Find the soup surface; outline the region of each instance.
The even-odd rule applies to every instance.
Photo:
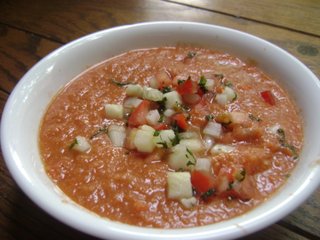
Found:
[[[103,217],[133,225],[163,228],[180,228],[204,225],[219,222],[243,214],[267,199],[286,181],[299,158],[303,140],[302,121],[295,106],[286,92],[274,81],[253,64],[247,63],[228,54],[201,48],[179,46],[131,51],[107,60],[89,69],[77,77],[61,90],[52,101],[45,114],[40,129],[39,141],[41,153],[47,173],[66,195],[79,204]]]

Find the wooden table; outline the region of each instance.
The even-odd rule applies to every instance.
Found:
[[[70,0],[50,1],[0,0],[0,114],[11,91],[22,76],[38,61],[53,50],[70,41],[82,36],[99,30],[121,25],[147,21],[164,20],[178,20],[202,22],[229,27],[250,33],[268,40],[288,51],[302,61],[319,77],[320,73],[320,1],[316,0],[266,0],[262,1],[248,0],[204,0],[200,1],[184,0],[165,1],[157,0],[104,0],[88,1]],[[0,153],[0,239],[94,239],[59,222],[40,209],[23,194],[11,177]],[[309,199],[309,200],[288,216],[274,225],[242,239],[320,239],[320,188]]]

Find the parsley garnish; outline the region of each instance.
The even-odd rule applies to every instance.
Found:
[[[160,135],[160,131],[158,130],[156,130],[153,135],[154,136],[159,136]]]
[[[78,145],[78,142],[76,138],[75,138],[71,144],[69,145],[69,149],[72,149],[77,143]]]
[[[206,76],[201,76],[199,81],[198,85],[205,93],[207,90],[206,86],[207,80],[205,77]]]
[[[172,91],[172,88],[168,86],[164,87],[161,89],[162,94],[163,92],[164,94]]]
[[[131,84],[131,82],[120,82],[114,79],[111,79],[112,83],[116,84],[117,86],[121,87]]]
[[[90,140],[103,133],[107,133],[107,129],[108,131],[107,127],[101,127],[103,128],[99,128],[99,130],[93,134],[90,138]]]
[[[157,101],[158,105],[159,105],[158,110],[161,115],[166,109],[165,105],[167,100],[167,99],[165,96],[161,101]],[[161,122],[160,119],[159,122]],[[162,118],[163,120],[163,115]]]
[[[249,118],[253,121],[261,122],[262,120],[262,119],[250,113],[249,114]]]
[[[277,129],[277,133],[279,138],[278,139],[281,146],[288,148],[291,152],[293,156],[294,159],[297,159],[298,158],[298,154],[296,148],[292,145],[288,143],[286,139],[285,132],[282,128],[278,128],[280,129]]]
[[[197,53],[192,51],[189,51],[187,55],[188,58],[192,58],[196,56]]]
[[[186,157],[189,158],[189,154],[192,158],[192,160],[190,160],[187,162],[187,166],[194,165],[196,164],[196,160],[192,152],[187,148],[186,149],[188,153],[187,155],[186,153]]]
[[[205,116],[205,120],[210,121],[214,119],[214,115],[212,114],[207,115]]]
[[[186,81],[185,80],[178,79],[178,85],[182,84]]]
[[[226,81],[222,84],[225,86],[232,88],[233,86],[232,82],[228,81]]]
[[[209,190],[201,195],[201,198],[204,200],[206,200],[210,197],[214,195],[215,191],[214,189],[209,189]]]
[[[236,180],[240,182],[244,180],[246,175],[246,170],[245,169],[241,169],[241,170],[237,172],[235,176]]]

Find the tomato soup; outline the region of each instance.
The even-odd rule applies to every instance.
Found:
[[[57,94],[48,107],[40,128],[39,145],[46,172],[55,184],[76,203],[103,217],[132,225],[159,228],[184,228],[212,224],[241,215],[265,201],[283,185],[298,161],[303,142],[302,118],[287,92],[256,66],[226,53],[196,47],[178,46],[133,50],[107,60],[89,69],[74,79]]]

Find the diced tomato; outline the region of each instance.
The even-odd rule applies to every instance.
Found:
[[[275,105],[276,101],[275,103],[275,99],[274,96],[270,90],[268,90],[260,92],[261,97],[262,97],[265,102],[271,105]]]
[[[129,127],[136,127],[146,124],[146,116],[150,109],[151,102],[147,100],[143,100],[138,106],[137,108],[133,110],[133,111],[129,117],[128,122]]]
[[[182,95],[183,102],[187,104],[192,105],[198,104],[201,100],[201,96],[199,94],[195,93],[193,94],[186,94]]]
[[[177,124],[177,125],[180,129],[185,131],[187,129],[188,125],[186,118],[183,113],[179,113],[172,116],[172,121]]]
[[[191,181],[192,185],[196,190],[196,191],[200,193],[204,193],[214,188],[214,181],[213,176],[212,176],[208,173],[196,170],[194,170],[191,175]]]
[[[177,89],[176,89],[179,94],[182,95],[186,94],[190,94],[194,93],[194,88],[192,80],[189,77],[187,80],[182,83],[180,83],[177,87]]]
[[[159,131],[160,130],[164,130],[169,129],[169,126],[165,123],[160,123],[155,126],[153,126],[154,129]]]

